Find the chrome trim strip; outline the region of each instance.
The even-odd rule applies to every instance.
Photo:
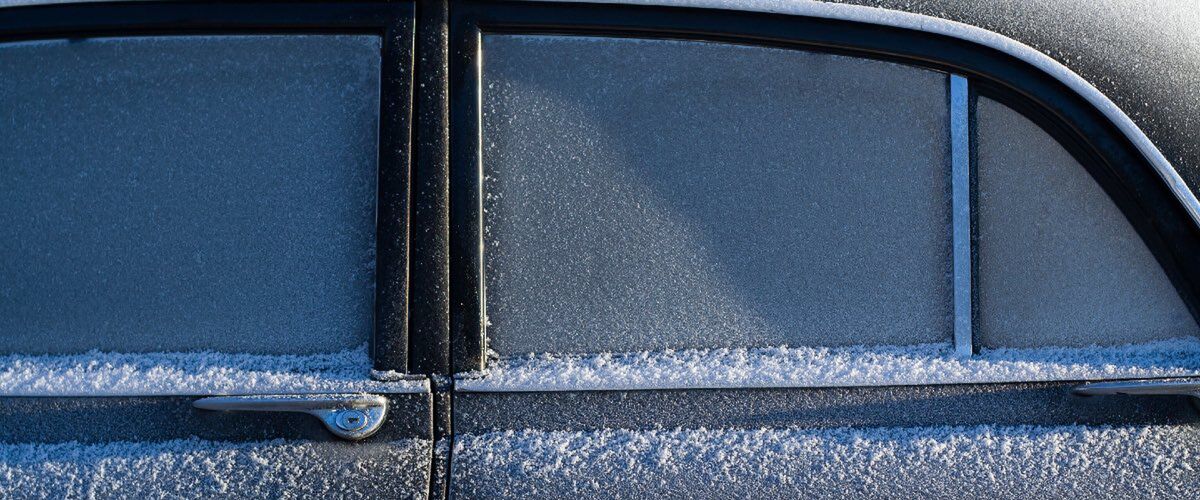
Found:
[[[1200,398],[1200,381],[1194,380],[1164,380],[1142,379],[1084,384],[1074,388],[1072,392],[1077,395],[1084,396],[1115,395],[1188,395]]]
[[[969,123],[968,79],[953,73],[949,78],[949,96],[951,159],[952,209],[953,284],[954,322],[953,333],[955,352],[961,356],[970,356],[973,352],[972,327],[972,292],[971,195]]]

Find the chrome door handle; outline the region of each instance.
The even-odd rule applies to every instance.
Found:
[[[1200,381],[1196,380],[1129,380],[1125,381],[1102,382],[1086,384],[1075,387],[1072,392],[1077,395],[1087,396],[1120,394],[1125,395],[1189,395],[1200,399]]]
[[[289,412],[307,413],[320,419],[327,429],[339,437],[350,440],[359,440],[370,436],[379,430],[387,415],[388,403],[386,398],[378,395],[358,394],[342,394],[322,395],[263,395],[206,397],[194,401],[193,406],[198,409],[224,411]]]

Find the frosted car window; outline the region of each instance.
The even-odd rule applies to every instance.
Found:
[[[381,44],[377,36],[332,36],[178,36],[36,41],[0,44],[0,187],[0,352],[61,353],[95,350],[128,352],[209,350],[266,353],[304,353],[338,351],[365,345],[372,326],[377,135]]]
[[[1025,117],[995,101],[980,97],[977,109],[978,135],[979,308],[980,326],[976,334],[978,344],[985,347],[1075,346],[1134,343],[1200,334],[1197,325],[1159,264],[1123,214],[1086,170],[1054,139]]]
[[[532,352],[584,352],[781,345],[911,344],[950,341],[949,151],[946,75],[899,64],[818,53],[704,42],[530,35],[485,35],[483,42],[483,144],[486,301],[490,348],[501,354]]]

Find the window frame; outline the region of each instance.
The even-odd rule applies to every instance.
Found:
[[[91,3],[6,7],[0,19],[0,43],[27,40],[96,37],[196,35],[201,34],[373,34],[381,37],[380,107],[377,164],[375,296],[373,310],[373,328],[369,343],[374,370],[408,372],[410,344],[408,332],[409,310],[409,228],[414,46],[415,32],[415,5],[410,2],[338,2],[301,0],[282,2],[225,3],[212,1]]]
[[[971,110],[978,96],[985,96],[1005,104],[1038,124],[1078,159],[1134,227],[1180,295],[1194,318],[1200,318],[1200,261],[1191,257],[1200,253],[1200,229],[1152,164],[1117,126],[1085,98],[1044,71],[1001,50],[939,34],[854,21],[703,8],[635,5],[466,0],[454,4],[450,13],[450,189],[450,341],[453,372],[483,370],[486,360],[486,302],[482,205],[483,198],[481,37],[484,33],[606,36],[695,40],[814,51],[897,62],[969,78]],[[978,323],[978,280],[972,282],[972,323]],[[972,275],[977,275],[978,245],[971,245]],[[975,207],[977,187],[971,182],[970,206]],[[977,224],[971,223],[971,241],[978,241]],[[969,130],[975,131],[973,110]],[[969,159],[974,180],[975,161]]]

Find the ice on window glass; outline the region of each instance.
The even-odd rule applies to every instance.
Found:
[[[1123,213],[1083,166],[1066,149],[1030,120],[992,99],[978,99],[979,297],[980,325],[976,332],[976,343],[985,347],[1012,347],[1114,345],[1200,335],[1200,330],[1164,271]]]
[[[208,350],[255,353],[340,352],[365,345],[372,326],[377,134],[379,105],[380,40],[368,35],[278,36],[175,36],[32,41],[0,44],[0,301],[0,352],[39,353],[182,351]]]
[[[483,146],[486,282],[489,347],[499,353],[635,351],[671,348],[917,344],[950,340],[950,237],[948,117],[945,74],[893,63],[828,54],[707,42],[528,35],[486,35],[483,40]]]

